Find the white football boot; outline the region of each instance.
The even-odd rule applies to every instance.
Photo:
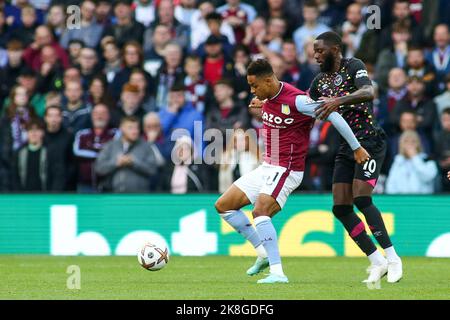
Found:
[[[385,276],[387,274],[388,270],[388,264],[386,260],[384,263],[380,264],[373,264],[366,270],[370,273],[367,279],[363,281],[367,285],[368,289],[380,289],[381,287],[381,278]]]
[[[402,265],[402,261],[399,259],[394,261],[388,262],[387,281],[390,283],[394,283],[399,282],[402,278],[403,274]]]

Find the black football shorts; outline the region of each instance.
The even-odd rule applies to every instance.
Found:
[[[383,162],[384,161],[387,149],[386,137],[383,133],[372,138],[361,141],[361,144],[371,156],[370,160],[363,165],[357,164],[354,158],[353,152],[347,144],[341,144],[335,161],[335,165],[333,175],[333,183],[347,183],[352,184],[354,179],[366,181],[374,187],[378,179]]]

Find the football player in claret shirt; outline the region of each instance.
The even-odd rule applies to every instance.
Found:
[[[310,133],[314,122],[314,110],[321,104],[310,99],[306,94],[287,83],[279,81],[275,75],[271,65],[265,60],[260,59],[251,63],[247,70],[247,79],[252,93],[257,97],[252,100],[250,107],[261,107],[263,126],[262,133],[265,145],[265,155],[263,164],[254,170],[238,179],[217,201],[215,205],[216,209],[223,219],[229,223],[234,229],[251,242],[257,251],[258,257],[254,265],[246,273],[251,276],[259,273],[270,265],[270,273],[268,277],[259,280],[258,283],[287,283],[288,279],[283,272],[277,241],[277,234],[271,220],[274,215],[282,209],[289,195],[299,186],[302,181]],[[359,143],[346,122],[337,112],[333,112],[327,118],[336,128],[348,143],[356,162],[361,164],[369,160],[370,156]],[[254,204],[253,214],[256,230],[241,209],[250,203]]]
[[[336,158],[333,179],[333,195],[334,205],[332,210],[335,216],[342,224],[359,247],[368,257],[371,263],[368,269],[369,277],[364,281],[370,286],[374,285],[387,273],[388,282],[398,282],[402,276],[402,264],[391,242],[380,212],[372,201],[372,193],[377,181],[387,148],[386,135],[374,119],[372,101],[374,97],[374,91],[365,66],[361,60],[354,58],[342,58],[342,42],[340,36],[333,32],[325,32],[317,37],[314,43],[314,56],[320,66],[321,71],[312,82],[309,93],[312,99],[326,101],[315,111],[319,119],[324,119],[332,112],[339,112],[348,123],[357,138],[371,156],[371,160],[363,165],[354,162],[352,151],[345,143],[341,144]],[[374,236],[385,252],[387,259],[378,251],[375,245],[366,232],[364,224],[353,211],[353,203],[364,215],[367,223]]]

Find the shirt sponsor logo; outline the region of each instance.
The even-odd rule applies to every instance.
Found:
[[[363,70],[358,70],[356,73],[355,79],[356,77],[356,79],[364,77],[368,77],[368,73],[367,71],[362,69]]]
[[[291,118],[284,118],[284,119],[278,116],[276,116],[270,113],[264,112],[263,111],[262,117],[263,121],[266,121],[270,123],[281,124],[286,124],[288,125],[293,123],[295,119]]]
[[[334,80],[334,84],[337,86],[341,85],[343,81],[343,79],[341,75],[337,75]]]

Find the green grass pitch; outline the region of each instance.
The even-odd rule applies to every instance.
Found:
[[[249,277],[244,272],[254,262],[253,258],[219,256],[197,257],[172,257],[165,269],[157,272],[150,272],[142,268],[135,257],[60,257],[38,256],[17,256],[0,255],[0,299],[181,299],[284,299],[450,299],[450,259],[414,258],[404,258],[404,279],[396,284],[389,284],[384,277],[381,290],[368,290],[361,281],[366,277],[365,270],[368,264],[366,258],[283,258],[284,269],[290,280],[290,284],[264,285],[257,285],[256,281],[262,276]],[[81,272],[81,290],[69,290],[66,283],[69,276],[66,272],[69,265],[79,265]]]

